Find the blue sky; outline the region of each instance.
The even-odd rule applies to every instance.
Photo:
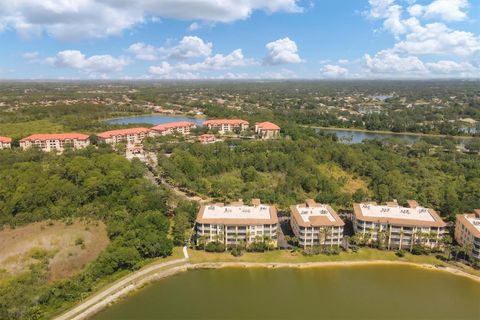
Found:
[[[121,79],[144,79],[293,78],[335,79],[420,78],[480,78],[480,0],[324,0],[310,1],[284,0],[185,0],[181,2],[169,0],[10,0],[0,5],[0,79],[96,79],[100,78]]]

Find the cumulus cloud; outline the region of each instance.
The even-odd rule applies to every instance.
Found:
[[[217,54],[207,57],[203,61],[195,63],[183,63],[171,64],[168,62],[164,61],[159,65],[149,67],[149,73],[164,78],[178,79],[180,74],[182,77],[187,76],[191,78],[198,78],[198,72],[203,72],[216,71],[245,66],[255,63],[252,59],[246,59],[243,54],[241,49],[236,49],[227,55]]]
[[[129,63],[125,58],[115,58],[110,55],[94,55],[88,58],[81,52],[77,50],[65,50],[57,53],[56,56],[47,58],[46,61],[49,64],[58,68],[69,68],[78,70],[92,75],[108,73],[120,71]]]
[[[75,0],[49,0],[45,1],[31,0],[10,0],[0,2],[0,31],[9,28],[14,29],[23,36],[39,35],[45,32],[54,37],[63,39],[96,38],[119,34],[126,29],[153,18],[171,18],[185,20],[196,20],[210,22],[230,22],[247,18],[255,11],[261,10],[269,13],[282,12],[301,12],[302,8],[298,5],[297,0],[225,0],[221,1],[213,0],[186,0],[182,1],[170,0]]]
[[[441,74],[450,74],[455,73],[453,74],[463,73],[480,72],[476,67],[471,64],[467,62],[457,62],[449,60],[441,60],[441,61],[426,63],[426,66],[431,72]]]
[[[265,57],[264,62],[265,65],[276,65],[292,63],[298,63],[303,62],[299,55],[297,46],[295,42],[287,37],[266,44],[266,47],[269,52],[267,57]]]
[[[200,24],[196,22],[194,22],[186,29],[189,31],[195,31],[201,28]]]
[[[403,57],[399,55],[391,50],[383,50],[372,56],[367,53],[364,57],[365,66],[368,71],[375,74],[394,75],[398,75],[402,76],[407,75],[424,74],[428,71],[421,60],[414,56],[407,56]]]
[[[338,65],[334,65],[329,64],[325,65],[320,69],[323,75],[323,76],[331,78],[339,78],[344,77],[348,75],[348,69],[345,68]]]
[[[158,49],[151,45],[148,45],[144,43],[140,42],[130,45],[129,47],[126,51],[131,54],[135,56],[136,59],[150,61],[159,59],[158,58]]]
[[[466,19],[467,17],[468,0],[436,0],[424,7],[424,16],[427,18],[434,18],[438,17],[446,21],[461,21]]]
[[[168,57],[175,59],[187,59],[199,57],[205,57],[210,55],[212,50],[212,43],[205,43],[201,38],[194,36],[185,36],[180,42],[177,46],[168,49],[164,49],[164,51],[168,52]]]

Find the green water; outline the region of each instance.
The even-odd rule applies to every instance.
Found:
[[[419,268],[406,266],[363,266],[361,267],[337,267],[306,269],[248,269],[232,268],[212,270],[199,270],[191,271],[168,278],[151,285],[96,315],[93,319],[210,319],[355,319],[480,319],[480,284],[469,279],[441,272],[423,270]]]

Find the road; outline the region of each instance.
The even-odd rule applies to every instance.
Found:
[[[133,290],[144,280],[148,280],[148,276],[162,276],[161,272],[163,268],[177,264],[181,267],[185,266],[188,260],[188,253],[185,246],[183,250],[184,255],[184,259],[178,259],[167,262],[154,265],[137,271],[117,282],[102,290],[76,307],[54,319],[57,320],[78,320],[87,318],[113,301]],[[176,272],[176,268],[165,270],[163,270],[165,276],[172,272]]]

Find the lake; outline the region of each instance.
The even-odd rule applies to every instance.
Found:
[[[139,116],[109,120],[107,122],[111,124],[121,124],[142,123],[151,124],[155,125],[183,121],[188,121],[193,122],[200,126],[202,125],[205,120],[203,118],[199,118],[179,116],[154,115],[146,115],[144,116]]]
[[[187,319],[314,319],[319,320],[326,319],[449,319],[480,319],[480,284],[470,279],[436,271],[431,271],[409,266],[393,265],[380,265],[376,266],[333,267],[297,269],[235,268],[192,270],[154,283],[96,315],[92,319],[100,320],[115,319],[166,319],[170,320]]]

